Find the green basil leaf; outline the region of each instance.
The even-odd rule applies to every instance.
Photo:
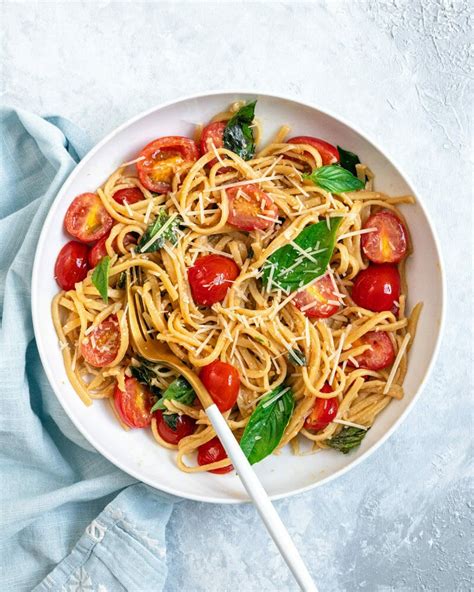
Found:
[[[278,249],[268,257],[263,266],[262,282],[267,286],[271,283],[271,289],[283,289],[289,293],[295,291],[324,274],[331,259],[334,248],[336,232],[341,220],[338,216],[306,226],[293,242],[301,249],[307,253],[306,257],[290,243]]]
[[[295,349],[289,350],[288,357],[290,362],[296,365],[301,366],[307,366],[307,362],[306,357],[303,352],[302,353],[300,349],[297,348],[293,348]]]
[[[352,173],[355,176],[357,176],[357,172],[356,165],[360,164],[360,160],[358,156],[354,153],[350,151],[346,150],[339,146],[337,146],[339,152],[340,158],[340,166]]]
[[[108,285],[110,265],[110,257],[106,254],[99,262],[94,269],[92,276],[92,282],[98,291],[102,298],[105,303],[108,303]]]
[[[304,175],[304,177],[312,180],[314,184],[332,193],[338,193],[363,189],[365,186],[364,182],[359,179],[346,169],[336,164],[334,165],[326,165],[314,170],[310,175]]]
[[[140,239],[137,245],[139,252],[155,252],[164,246],[165,242],[168,241],[173,245],[177,244],[178,237],[177,233],[180,222],[180,217],[176,215],[171,216],[163,209],[161,209],[152,223],[148,227]],[[154,242],[147,247],[147,244],[154,238]]]
[[[240,441],[241,448],[251,464],[255,464],[273,452],[280,442],[287,425],[292,415],[294,407],[294,399],[292,391],[285,386],[281,385],[263,398],[258,404],[251,416],[248,422]]]
[[[151,411],[158,409],[165,409],[163,402],[166,400],[173,400],[181,403],[185,405],[191,405],[194,401],[195,397],[195,393],[191,385],[181,376],[174,380],[162,394],[160,399],[155,404]]]
[[[359,447],[368,430],[352,427],[346,427],[335,436],[328,440],[327,444],[334,449],[338,450],[344,454],[348,454],[352,450]]]
[[[177,414],[169,414],[165,413],[164,415],[163,413],[163,419],[168,426],[168,427],[174,431],[176,431],[177,427],[177,422],[179,415]]]
[[[255,144],[253,130],[250,126],[253,124],[256,100],[241,107],[233,117],[228,121],[224,130],[223,139],[225,148],[235,153],[245,160],[249,160],[254,156],[255,150]]]

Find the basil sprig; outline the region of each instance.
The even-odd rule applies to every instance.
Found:
[[[354,153],[343,148],[339,146],[337,146],[340,158],[340,166],[352,173],[353,175],[357,176],[357,172],[356,165],[360,164],[360,160],[358,156]]]
[[[110,265],[110,257],[107,255],[105,255],[96,266],[92,274],[92,282],[98,291],[101,296],[103,300],[107,305],[108,301],[108,285]]]
[[[349,191],[356,191],[364,188],[365,184],[348,170],[336,164],[332,165],[326,165],[314,170],[311,174],[303,176],[310,179],[316,185],[332,193],[339,193]]]
[[[175,379],[161,395],[150,411],[163,410],[167,409],[163,402],[166,400],[173,400],[186,405],[191,405],[195,398],[195,392],[189,383],[182,376]]]
[[[359,447],[368,430],[352,427],[346,427],[338,433],[338,434],[327,441],[327,444],[334,449],[338,450],[344,454],[348,454],[352,450]]]
[[[281,247],[271,254],[265,262],[262,269],[262,280],[265,286],[270,286],[272,290],[282,289],[288,292],[293,292],[324,274],[331,259],[334,248],[336,232],[341,220],[338,216],[306,226],[293,242],[301,249],[299,250],[290,243]],[[303,250],[307,255],[301,254]]]
[[[180,222],[180,217],[178,216],[171,217],[164,209],[161,209],[152,223],[149,225],[140,239],[137,246],[140,253],[149,252],[155,252],[164,246],[165,242],[168,241],[173,245],[177,244],[178,237],[177,233]],[[157,237],[156,240],[145,249],[146,246],[153,237]]]
[[[251,464],[255,464],[273,452],[280,442],[287,425],[292,415],[294,407],[294,398],[291,389],[283,385],[280,385],[261,400],[250,417],[244,432],[240,441],[241,448]]]
[[[252,125],[255,111],[256,101],[254,101],[246,104],[238,110],[232,118],[228,121],[224,130],[223,139],[225,148],[235,153],[245,160],[249,160],[254,156],[255,150],[255,144],[253,130],[250,126]]]
[[[178,414],[172,413],[170,414],[166,413],[164,414],[163,415],[163,419],[169,428],[173,430],[174,431],[176,431],[177,427],[177,423],[179,416]]]

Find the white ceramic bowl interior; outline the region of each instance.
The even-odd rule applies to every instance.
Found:
[[[383,152],[352,127],[336,118],[309,105],[283,98],[259,93],[231,92],[217,92],[183,99],[157,107],[134,118],[111,133],[88,154],[72,173],[58,194],[44,225],[37,249],[33,274],[32,299],[34,327],[40,355],[49,380],[61,404],[77,428],[98,451],[123,470],[140,480],[158,489],[187,498],[209,502],[232,503],[246,501],[247,496],[236,474],[219,476],[208,473],[185,474],[176,467],[173,453],[156,445],[149,430],[122,431],[106,402],[97,400],[90,408],[84,405],[68,382],[50,313],[51,301],[58,289],[53,274],[55,259],[61,247],[68,239],[63,230],[64,215],[73,198],[80,193],[95,190],[121,163],[133,159],[142,147],[154,138],[169,135],[193,136],[195,123],[204,123],[236,99],[258,99],[257,114],[263,125],[264,141],[268,140],[282,124],[290,124],[293,135],[312,135],[347,148],[358,154],[363,162],[368,163],[376,176],[376,187],[390,194],[415,194],[415,190]],[[341,474],[371,453],[398,426],[419,393],[434,358],[442,324],[444,292],[440,255],[433,229],[418,195],[417,205],[401,207],[408,220],[415,250],[407,265],[409,292],[408,307],[422,300],[424,305],[415,342],[410,353],[409,367],[404,386],[406,395],[402,401],[394,400],[381,414],[357,451],[347,455],[329,451],[310,456],[294,457],[288,449],[278,456],[271,456],[254,467],[266,490],[274,498],[291,495],[311,488]]]

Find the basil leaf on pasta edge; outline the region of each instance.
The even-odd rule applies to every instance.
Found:
[[[255,144],[253,130],[250,126],[253,124],[256,101],[253,101],[242,106],[227,123],[223,133],[224,147],[233,152],[245,160],[249,160],[254,156],[255,150]]]
[[[240,446],[246,456],[251,464],[255,464],[273,452],[280,442],[286,428],[292,415],[294,407],[294,398],[290,387],[280,385],[261,400],[251,415],[240,441]]]
[[[310,179],[314,184],[332,193],[340,193],[348,191],[356,191],[364,188],[365,186],[364,182],[359,179],[346,169],[339,165],[335,164],[336,165],[326,165],[314,170],[310,175],[304,175],[304,178]]]
[[[329,446],[347,455],[352,450],[359,447],[361,443],[368,431],[360,428],[350,427],[346,427],[333,437],[326,442]]]
[[[177,233],[180,221],[180,217],[176,214],[169,215],[163,208],[158,213],[154,221],[149,225],[140,239],[137,246],[138,252],[142,253],[155,252],[164,246],[165,242],[168,241],[174,246],[177,242],[178,238]]]
[[[103,300],[107,305],[108,301],[108,285],[110,265],[110,257],[107,255],[105,255],[96,266],[92,274],[92,282],[98,291]]]
[[[355,176],[357,176],[357,172],[356,165],[360,164],[360,160],[358,156],[354,153],[343,148],[339,146],[336,146],[339,152],[340,158],[340,166],[352,173]]]
[[[191,405],[195,398],[195,393],[192,387],[183,377],[180,376],[174,380],[162,394],[160,398],[151,409],[152,412],[158,409],[162,410],[166,409],[164,402],[166,400],[173,400],[181,403],[185,405]]]

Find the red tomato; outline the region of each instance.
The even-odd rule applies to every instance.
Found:
[[[75,238],[87,243],[97,241],[109,232],[113,224],[113,220],[103,205],[99,197],[93,193],[85,193],[76,197],[69,207],[66,213],[64,223],[66,231]]]
[[[361,235],[361,245],[364,253],[373,263],[398,263],[406,255],[407,247],[407,235],[405,227],[399,218],[394,214],[387,210],[383,210],[369,217],[364,225],[364,228],[375,228],[378,230]]]
[[[100,261],[103,257],[107,255],[106,246],[106,242],[108,235],[101,239],[90,249],[88,257],[89,264],[91,268],[94,268]]]
[[[198,448],[197,463],[201,466],[213,463],[227,458],[227,454],[218,437],[215,437],[208,442],[202,445]],[[222,474],[227,473],[233,470],[233,466],[231,465],[221,468],[209,471],[216,474]]]
[[[322,165],[327,165],[334,164],[340,161],[340,156],[337,148],[325,141],[311,136],[298,136],[288,140],[287,143],[294,144],[307,144],[313,146],[319,153],[322,159]]]
[[[219,409],[222,412],[229,410],[235,405],[239,391],[240,385],[240,377],[237,369],[230,364],[217,360],[202,368],[199,374],[201,380]]]
[[[87,275],[89,268],[88,258],[89,248],[85,245],[76,241],[69,241],[60,251],[56,260],[54,271],[54,276],[59,286],[64,290],[69,290],[73,289],[76,283],[82,281]]]
[[[206,306],[210,306],[215,303],[223,301],[229,288],[231,283],[239,276],[240,269],[232,259],[219,255],[207,255],[198,258],[193,266],[188,271],[188,278],[190,285],[193,298],[196,304]]]
[[[353,343],[353,347],[364,345],[370,345],[372,349],[369,349],[357,356],[355,358],[360,368],[372,370],[380,370],[392,365],[395,358],[395,350],[392,342],[386,332],[382,331],[372,331],[367,333]],[[353,365],[350,360],[348,364]]]
[[[393,311],[395,315],[398,309],[395,303],[399,301],[400,293],[400,278],[398,270],[394,265],[382,264],[380,265],[371,265],[366,269],[359,272],[354,281],[352,292],[352,297],[355,303],[359,306],[375,312],[386,311]]]
[[[134,188],[129,188],[121,189],[113,194],[113,199],[119,204],[123,205],[125,200],[129,205],[139,202],[144,199],[144,195],[140,189],[136,187],[132,187]]]
[[[311,430],[324,430],[336,417],[339,405],[338,397],[334,397],[329,399],[317,398],[314,404],[314,406],[310,414],[306,419],[304,425],[305,428]],[[320,392],[328,393],[332,392],[332,388],[326,382]]]
[[[334,293],[334,286],[328,273],[320,278],[316,279],[314,283],[296,294],[293,299],[293,303],[298,309],[302,310],[307,317],[327,318],[335,314],[339,309],[338,298]],[[312,307],[305,308],[310,305]]]
[[[229,215],[227,221],[229,224],[241,230],[248,231],[257,229],[264,230],[272,226],[278,218],[278,208],[270,197],[257,186],[253,184],[239,187],[233,187],[226,190],[229,203]]]
[[[181,439],[194,433],[195,427],[195,420],[186,415],[178,415],[176,421],[176,429],[171,428],[164,418],[162,411],[156,411],[157,429],[160,436],[167,442],[174,445],[177,445]]]
[[[212,122],[205,127],[202,132],[200,142],[200,146],[201,156],[212,150],[212,145],[213,143],[215,148],[222,148],[224,144],[223,136],[226,125],[226,122]],[[209,162],[209,166],[214,166],[218,161],[215,159]]]
[[[115,358],[120,346],[120,333],[117,315],[111,315],[94,328],[92,332],[85,336],[81,345],[81,352],[85,360],[92,366],[101,368],[110,364]]]
[[[132,428],[143,428],[149,426],[153,415],[150,411],[154,402],[154,396],[148,391],[144,385],[134,378],[126,376],[125,381],[126,391],[121,391],[117,383],[114,392],[114,401],[115,407],[122,421],[128,426]]]
[[[139,156],[143,156],[144,159],[136,163],[139,179],[144,186],[151,191],[158,193],[165,193],[169,190],[172,179],[176,171],[183,163],[196,161],[199,157],[199,151],[194,141],[188,138],[179,136],[169,136],[160,138],[153,141],[143,148]]]

